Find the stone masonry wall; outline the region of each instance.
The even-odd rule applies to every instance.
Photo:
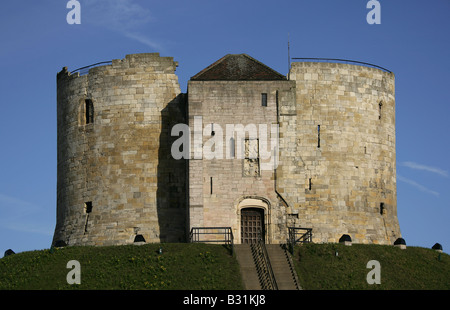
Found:
[[[356,243],[368,243],[391,244],[401,235],[397,218],[396,195],[395,124],[395,94],[394,75],[377,69],[347,64],[298,62],[292,64],[290,75],[291,79],[296,81],[296,102],[293,106],[292,101],[280,102],[280,167],[277,172],[277,187],[289,205],[287,212],[290,225],[313,228],[313,242],[337,242],[343,234],[349,234]]]
[[[259,124],[267,124],[267,134],[270,139],[270,125],[277,125],[276,110],[277,91],[289,89],[294,83],[286,81],[189,81],[188,87],[189,99],[189,125],[192,130],[191,145],[191,159],[189,163],[189,227],[231,226],[236,243],[240,243],[240,209],[252,206],[264,209],[265,217],[266,242],[284,242],[286,226],[283,215],[284,209],[279,208],[279,201],[274,189],[274,170],[260,170],[260,174],[252,172],[252,165],[246,167],[246,159],[228,158],[229,152],[226,145],[229,141],[230,137],[223,138],[223,159],[195,159],[195,152],[204,150],[212,136],[210,132],[212,122],[216,137],[221,136],[217,129],[222,128],[225,137],[227,124],[246,126],[253,123],[259,128]],[[202,128],[195,132],[194,120],[198,116],[202,116]],[[194,144],[194,134],[201,134],[201,145]],[[267,93],[267,106],[262,106],[261,93]],[[238,150],[238,139],[235,135],[236,153]],[[267,150],[272,146],[269,141]],[[244,201],[248,201],[248,205],[243,205]],[[257,136],[261,137],[259,129]],[[269,162],[272,158],[265,161]]]
[[[169,128],[172,124],[185,121],[185,113],[177,77],[174,73],[177,65],[171,57],[161,57],[157,54],[128,55],[122,60],[113,60],[111,65],[91,68],[88,75],[70,74],[65,67],[57,76],[58,157],[57,206],[57,223],[53,242],[60,240],[70,245],[107,245],[132,243],[136,234],[142,234],[147,242],[185,241],[185,210],[186,161],[175,161],[170,156],[171,139]],[[86,98],[93,104],[93,123],[86,123]]]
[[[269,243],[284,243],[290,226],[313,228],[313,242],[337,242],[343,234],[349,234],[356,243],[392,244],[401,235],[397,217],[395,139],[395,80],[393,74],[377,69],[347,64],[296,62],[291,65],[290,80],[256,81],[189,80],[187,96],[181,93],[175,72],[177,64],[171,57],[161,57],[157,54],[134,54],[108,65],[91,68],[88,75],[71,74],[65,67],[57,76],[58,161],[57,174],[57,221],[53,242],[63,241],[69,245],[112,245],[132,243],[138,233],[148,242],[186,242],[191,227],[223,226],[232,228],[236,243],[240,243],[241,231],[240,221],[243,208],[257,208],[264,211],[265,240]],[[190,159],[174,159],[171,152],[172,143],[180,137],[171,135],[173,126],[180,123],[190,125]],[[226,130],[227,125],[257,125],[258,140],[240,140],[233,134],[233,148]],[[271,150],[271,125],[279,126],[278,152],[267,160],[262,159],[262,152]],[[222,148],[222,158],[206,158],[205,150],[215,152]],[[263,142],[259,124],[267,125],[267,140]],[[279,163],[274,169],[261,168],[274,160]],[[246,158],[253,152],[258,153],[258,159]],[[263,105],[262,93],[267,95],[267,106]],[[239,150],[243,151],[244,158],[237,158]]]

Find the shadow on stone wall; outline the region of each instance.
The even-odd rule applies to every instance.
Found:
[[[161,242],[187,242],[186,229],[186,214],[187,202],[186,198],[187,184],[186,174],[188,161],[184,159],[177,160],[172,157],[171,152],[171,147],[173,142],[178,139],[178,136],[171,137],[171,129],[175,124],[182,123],[186,124],[187,102],[185,94],[180,94],[167,105],[161,112],[161,121],[162,127],[159,142],[157,177],[157,212],[159,227],[160,238]]]

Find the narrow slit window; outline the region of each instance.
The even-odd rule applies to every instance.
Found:
[[[312,188],[312,178],[309,178],[309,190],[313,189]]]
[[[383,103],[381,102],[379,102],[379,119],[383,118],[382,117],[382,109]]]
[[[267,107],[267,93],[262,93],[261,96],[261,105],[265,107]]]
[[[320,125],[318,125],[317,130],[317,134],[318,144],[318,148],[320,148]]]
[[[213,192],[213,179],[214,178],[210,177],[210,193],[212,196]]]
[[[89,216],[92,211],[92,203],[90,200],[89,202],[85,202],[85,206],[84,210],[86,215],[85,220],[84,230],[84,234],[86,234],[88,232],[88,228]]]
[[[235,140],[232,136],[229,141],[230,145],[230,154],[229,154],[231,159],[235,158]]]
[[[85,118],[86,124],[89,124],[94,122],[94,108],[92,100],[88,99],[86,99],[85,102]]]

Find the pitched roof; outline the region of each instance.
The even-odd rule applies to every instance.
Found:
[[[192,77],[191,80],[196,81],[220,80],[233,81],[245,80],[249,81],[268,80],[286,80],[286,77],[246,54],[228,54],[201,71]]]

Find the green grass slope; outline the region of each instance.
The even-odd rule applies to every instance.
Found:
[[[445,290],[450,289],[450,256],[444,253],[440,254],[435,250],[418,247],[408,247],[403,250],[393,246],[371,245],[354,244],[350,246],[339,244],[306,244],[295,248],[293,260],[303,289],[310,290],[336,289],[349,290],[366,290],[370,289],[387,290]],[[378,261],[380,266],[380,284],[368,284],[367,279],[368,273],[374,270],[373,266],[367,267],[367,263],[372,260]],[[368,277],[373,278],[372,273]]]
[[[155,244],[102,247],[68,247],[59,249],[24,252],[5,257],[0,259],[0,290],[133,290],[149,289],[154,290],[242,290],[243,287],[238,263],[225,247],[220,245],[183,243],[184,244]],[[450,290],[450,256],[444,253],[440,255],[434,250],[416,247],[409,247],[405,250],[390,246],[354,244],[350,247],[339,244],[308,244],[295,247],[293,259],[302,288],[306,290],[333,290],[337,289],[350,290]],[[371,268],[367,268],[367,263],[371,260],[377,260],[380,264],[380,284],[369,285],[366,280]],[[77,260],[80,264],[81,284],[68,284],[66,279],[73,267],[68,268],[67,263],[72,260]],[[159,253],[160,246],[163,252]]]
[[[230,255],[228,250],[221,245],[201,244],[155,244],[102,247],[69,247],[57,249],[52,251],[46,250],[24,252],[5,257],[0,260],[0,289],[40,290],[38,289],[95,289],[99,290],[126,289],[194,290],[220,290],[239,289],[243,288],[237,261]],[[80,264],[80,272],[81,284],[68,284],[66,278],[73,267],[67,269],[67,263],[72,260],[77,260]],[[157,253],[162,246],[162,254]]]

